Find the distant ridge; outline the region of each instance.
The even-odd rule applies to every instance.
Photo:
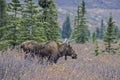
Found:
[[[120,9],[120,0],[84,0],[86,3],[86,7],[89,8],[96,8],[109,9]],[[57,5],[57,6],[62,7],[75,7],[79,4],[81,4],[79,3],[83,0],[55,0],[55,1]],[[37,3],[39,1],[37,0],[33,0]],[[7,2],[12,0],[6,0]],[[19,1],[23,1],[25,0],[21,0]]]
[[[86,3],[87,8],[96,8],[109,9],[120,9],[120,0],[84,0]],[[55,2],[59,5],[57,6],[61,6],[68,7],[68,6],[73,7],[77,6],[79,4],[81,4],[79,3],[83,0],[55,0]]]

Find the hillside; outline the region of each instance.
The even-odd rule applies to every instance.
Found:
[[[101,21],[103,18],[105,25],[107,23],[108,19],[110,13],[112,13],[113,17],[113,21],[114,20],[116,25],[119,27],[120,27],[119,25],[120,25],[119,19],[120,19],[119,13],[120,15],[120,9],[106,9],[94,8],[90,8],[92,9],[87,9],[87,17],[89,24],[88,25],[90,30],[94,31],[95,29],[95,27],[100,27]],[[65,19],[66,13],[68,13],[68,10],[71,15],[71,20],[73,24],[74,15],[75,17],[76,13],[76,8],[58,8],[58,13],[60,25],[62,25],[62,23],[63,23]]]
[[[118,0],[113,0],[115,1],[111,0],[85,0],[86,3],[87,17],[89,23],[88,25],[90,30],[94,31],[95,29],[95,27],[100,27],[101,20],[102,18],[105,22],[106,24],[110,13],[112,13],[114,21],[117,23],[115,23],[119,28],[120,23],[119,22],[120,17],[119,19],[120,9],[120,3],[119,5],[120,1]],[[76,14],[76,12],[78,4],[82,3],[81,2],[81,0],[68,0],[70,1],[66,0],[60,0],[62,1],[56,0],[58,11],[59,17],[59,21],[61,25],[62,25],[62,24],[65,19],[66,13],[70,13],[71,15],[71,21],[73,21],[74,17]]]
[[[120,0],[85,0],[87,8],[96,8],[109,9],[120,9],[120,3],[119,5],[120,1]],[[61,6],[64,7],[75,7],[83,0],[55,0],[55,1],[60,8]]]
[[[89,29],[93,31],[95,30],[95,27],[100,27],[101,20],[102,18],[105,22],[106,23],[108,19],[110,13],[112,13],[114,20],[115,21],[117,26],[119,27],[120,23],[119,22],[120,17],[119,19],[120,9],[120,0],[85,0],[86,4],[87,14],[88,22],[89,22],[88,26],[89,24]],[[62,26],[63,22],[65,19],[66,13],[68,13],[68,11],[71,15],[71,21],[73,22],[74,17],[76,14],[77,7],[81,2],[83,0],[55,0],[57,7],[60,25]]]

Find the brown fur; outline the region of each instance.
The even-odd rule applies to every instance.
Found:
[[[65,56],[65,60],[67,60],[67,56],[70,56],[74,59],[78,58],[77,57],[77,55],[70,45],[69,43],[59,43],[55,41],[50,41],[46,43],[46,45],[51,47],[52,49],[50,50],[53,50],[50,55],[48,59],[50,61],[56,63],[59,58],[63,56]]]
[[[43,45],[38,43],[38,42],[31,40],[27,41],[26,41],[21,44],[21,48],[25,53],[26,54],[30,53],[34,58],[34,54],[35,55],[39,53],[39,49],[45,47]],[[26,59],[26,56],[25,57]]]
[[[38,56],[40,60],[44,60],[42,59],[47,58],[49,62],[50,61],[52,63],[56,63],[59,58],[63,56],[65,56],[65,59],[67,59],[67,56],[71,56],[72,58],[75,57],[76,59],[77,54],[75,54],[75,52],[72,48],[71,46],[66,43],[63,43],[61,44],[55,41],[51,41],[44,43],[46,44],[41,44],[35,41],[31,40],[32,41],[27,41],[22,43],[21,46],[21,47],[26,54],[29,53],[34,57],[34,55]]]
[[[51,47],[51,52],[48,58],[48,61],[56,63],[59,57],[61,57],[61,53],[59,51],[59,43],[58,43],[55,41],[50,41],[46,43],[45,46],[48,47],[48,45],[50,49]]]
[[[59,51],[63,57],[64,56],[65,56],[65,60],[67,60],[67,56],[71,56],[73,58],[71,59],[76,59],[77,57],[77,55],[69,43],[62,43],[64,44],[60,44],[59,47]]]

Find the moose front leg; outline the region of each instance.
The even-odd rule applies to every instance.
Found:
[[[65,60],[67,60],[67,56],[65,54]]]

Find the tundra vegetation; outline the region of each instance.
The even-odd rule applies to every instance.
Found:
[[[78,54],[78,58],[74,60],[69,57],[67,61],[64,60],[64,57],[61,57],[56,64],[51,65],[45,64],[47,63],[39,64],[36,62],[39,60],[35,59],[31,61],[26,59],[25,61],[24,56],[24,54],[19,52],[15,50],[7,50],[6,54],[0,55],[0,79],[7,80],[32,80],[30,79],[37,80],[62,80],[91,80],[119,80],[120,76],[120,68],[119,70],[120,64],[120,57],[116,54],[110,54],[106,53],[100,54],[97,56],[93,55],[95,54],[90,54],[92,53],[94,49],[94,46],[91,41],[91,43],[79,44],[71,43],[74,49]],[[100,42],[99,40],[99,48],[102,49],[103,49],[103,42]]]
[[[101,25],[98,29],[97,27],[95,32],[93,32],[88,29],[89,25],[86,14],[87,12],[85,1],[83,0],[81,4],[79,5],[78,6],[75,18],[73,19],[74,23],[71,23],[71,21],[68,14],[62,29],[61,30],[59,26],[57,16],[58,18],[56,6],[54,0],[38,0],[38,4],[35,3],[34,0],[24,0],[24,2],[21,2],[21,0],[11,0],[11,1],[7,3],[6,0],[0,0],[0,80],[119,80],[120,78],[120,42],[120,35],[119,28],[117,27],[113,17],[111,13],[109,17],[107,24],[104,24],[104,20],[102,19],[100,23],[101,23]],[[62,40],[68,38],[72,42],[68,43],[66,43],[62,42]],[[47,61],[54,64],[53,65],[49,65]],[[42,61],[42,64],[38,63],[38,62]],[[92,37],[91,38],[91,33],[93,33]],[[72,28],[71,29],[72,24],[74,24]],[[62,43],[59,43],[60,40]],[[20,51],[23,50],[24,52]]]

